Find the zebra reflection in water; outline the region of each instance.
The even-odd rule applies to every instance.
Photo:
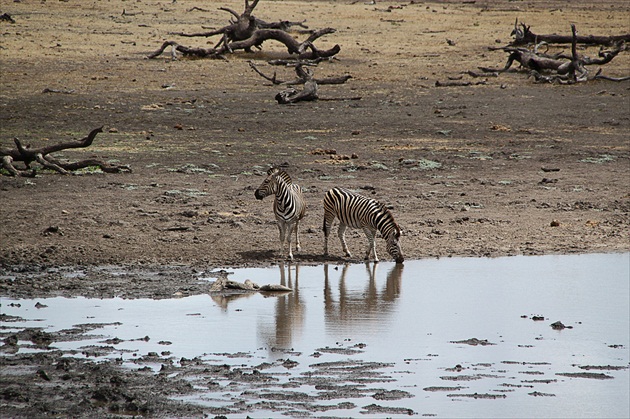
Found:
[[[277,351],[281,354],[291,349],[294,334],[299,334],[304,324],[305,319],[306,305],[302,299],[299,287],[299,276],[300,264],[287,264],[285,269],[285,264],[281,262],[279,265],[280,275],[280,284],[292,288],[292,292],[275,295],[275,320],[272,325],[267,318],[261,319],[258,329],[269,349],[273,351]],[[294,269],[294,276],[291,274]]]
[[[271,195],[275,195],[273,208],[279,231],[279,237],[281,244],[281,251],[284,256],[285,240],[288,244],[288,259],[293,261],[293,255],[291,247],[291,237],[293,232],[295,235],[296,251],[300,251],[301,247],[299,237],[299,222],[305,216],[306,206],[301,186],[293,183],[291,177],[283,170],[276,168],[270,168],[267,173],[267,176],[255,192],[256,199],[261,200],[267,196]]]
[[[402,276],[404,264],[396,264],[387,274],[386,281],[380,292],[377,287],[376,276],[378,263],[371,264],[366,262],[365,267],[369,279],[364,292],[349,292],[346,284],[348,272],[351,265],[345,264],[341,269],[341,274],[339,278],[337,298],[329,278],[329,264],[324,264],[324,302],[326,323],[343,325],[368,322],[372,320],[381,321],[384,314],[394,312],[396,307],[395,302],[400,297],[401,291]]]
[[[387,315],[396,311],[397,303],[401,293],[402,276],[404,264],[395,264],[388,272],[384,283],[379,287],[377,277],[378,263],[365,263],[365,271],[368,277],[365,286],[348,287],[351,272],[360,277],[359,281],[365,281],[365,275],[356,272],[359,265],[346,264],[340,267],[341,271],[337,285],[329,272],[330,268],[337,269],[335,265],[323,264],[323,298],[324,320],[327,326],[331,326],[336,329],[346,327],[364,326],[369,323],[383,322]],[[299,335],[307,323],[307,312],[319,312],[323,300],[309,298],[305,301],[304,293],[300,292],[299,276],[300,264],[288,264],[285,272],[285,264],[280,263],[280,284],[293,288],[292,292],[274,296],[276,298],[273,323],[266,316],[259,320],[258,333],[270,351],[277,353],[280,357],[292,350],[294,337]],[[321,278],[318,273],[314,278]],[[307,304],[312,308],[307,310]],[[312,279],[313,274],[307,275]],[[312,286],[310,279],[308,284]]]

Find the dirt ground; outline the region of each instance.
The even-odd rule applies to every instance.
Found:
[[[225,60],[171,59],[169,53],[152,60],[144,58],[169,39],[191,46],[213,46],[217,39],[177,37],[168,32],[199,32],[225,25],[230,15],[216,9],[222,5],[241,12],[242,1],[143,1],[40,1],[0,2],[0,13],[9,13],[16,23],[0,21],[0,148],[12,147],[14,136],[33,147],[83,137],[93,128],[105,126],[91,147],[56,154],[70,161],[93,157],[131,166],[133,173],[109,174],[87,171],[77,177],[42,171],[34,178],[0,176],[0,296],[14,298],[53,296],[113,296],[158,298],[207,292],[194,273],[227,267],[262,266],[278,263],[281,259],[271,200],[257,201],[253,194],[270,165],[281,165],[306,191],[308,206],[296,262],[309,264],[345,260],[335,235],[331,239],[331,258],[323,258],[322,197],[331,186],[350,187],[389,205],[403,231],[402,246],[407,259],[628,251],[630,247],[630,83],[596,80],[578,85],[536,84],[526,73],[515,72],[485,79],[485,84],[462,87],[436,87],[435,83],[453,78],[479,82],[465,73],[480,66],[503,67],[508,54],[487,49],[508,44],[515,19],[530,24],[533,32],[570,34],[570,23],[575,23],[580,34],[610,35],[625,33],[630,5],[624,2],[548,1],[405,2],[261,1],[254,14],[265,21],[304,20],[310,28],[334,27],[337,31],[316,41],[321,49],[341,45],[341,53],[314,69],[316,77],[352,76],[345,85],[320,86],[321,101],[279,106],[273,98],[283,87],[273,86],[249,69],[250,59],[266,72],[285,80],[294,78],[292,69],[267,66],[266,59],[286,57],[283,46],[269,41],[261,52],[231,54]],[[602,69],[607,76],[628,76],[630,56],[626,50]],[[353,261],[359,261],[367,243],[362,232],[347,233]],[[93,273],[89,282],[67,274],[79,268]],[[11,415],[45,414],[46,410],[16,410]],[[382,259],[388,259],[382,239],[376,247]],[[590,47],[579,52],[596,57],[598,48]],[[91,409],[105,409],[98,399],[88,403]],[[321,149],[335,150],[335,155],[317,154]],[[130,276],[113,275],[122,267]],[[95,413],[78,409],[77,416]],[[157,403],[151,413],[163,412]]]

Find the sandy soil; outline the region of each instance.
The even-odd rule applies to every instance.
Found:
[[[535,83],[523,73],[508,73],[471,87],[435,87],[435,82],[462,76],[463,80],[480,81],[461,74],[480,66],[503,67],[507,54],[487,48],[507,44],[516,17],[538,33],[569,33],[573,22],[581,34],[619,34],[627,31],[628,4],[554,1],[401,2],[260,2],[255,15],[265,20],[304,20],[312,28],[334,27],[338,31],[317,40],[321,49],[341,45],[338,57],[315,68],[316,77],[353,76],[345,85],[321,86],[320,97],[325,99],[362,98],[358,100],[326,100],[289,106],[278,105],[273,98],[281,88],[268,83],[249,68],[248,60],[283,79],[293,79],[291,69],[267,67],[265,59],[285,56],[282,46],[269,42],[260,53],[236,53],[223,60],[170,60],[169,53],[151,61],[144,58],[169,38],[190,46],[212,46],[217,39],[179,38],[168,32],[197,32],[225,25],[229,15],[215,10],[222,5],[240,11],[242,2],[109,2],[5,2],[0,5],[17,23],[0,22],[0,147],[11,147],[14,136],[34,146],[83,137],[94,127],[106,126],[92,147],[58,154],[72,161],[93,156],[131,166],[133,173],[66,176],[43,170],[35,179],[0,176],[0,295],[11,298],[62,295],[154,297],[206,292],[193,275],[199,269],[275,264],[282,259],[270,201],[256,201],[253,194],[268,166],[281,164],[306,191],[309,212],[303,224],[302,251],[295,255],[299,263],[322,263],[322,197],[334,185],[352,188],[389,204],[403,231],[402,245],[406,258],[629,251],[630,164],[629,82],[595,81],[572,86]],[[625,51],[602,70],[609,76],[625,76],[630,65],[630,55]],[[361,232],[349,232],[348,242],[357,262],[367,243]],[[89,282],[65,274],[81,268],[93,272]],[[331,240],[332,261],[344,261],[337,239]],[[133,285],[110,271],[122,268],[134,278]],[[336,156],[316,154],[317,149],[335,149]],[[387,257],[381,239],[376,247],[382,259]],[[596,56],[595,47],[580,52]],[[43,93],[44,88],[66,93]]]

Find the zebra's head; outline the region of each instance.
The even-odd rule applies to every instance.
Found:
[[[284,171],[274,167],[275,168],[270,168],[267,172],[267,176],[261,184],[254,194],[257,200],[261,200],[267,196],[275,194],[278,189],[278,182],[283,181],[288,184],[292,183],[289,175]]]
[[[404,263],[404,257],[400,245],[401,230],[397,224],[395,224],[395,228],[391,232],[387,238],[386,236],[386,249],[388,253],[392,256],[397,264]]]

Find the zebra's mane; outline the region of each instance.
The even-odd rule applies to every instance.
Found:
[[[377,200],[374,200],[386,216],[391,220],[395,227],[398,234],[400,234],[401,230],[392,213],[388,207],[383,203]]]
[[[288,173],[287,173],[283,170],[279,169],[275,167],[271,167],[267,172],[268,176],[275,176],[279,177],[283,179],[285,183],[290,184],[292,184],[292,180]]]
[[[389,209],[385,204],[378,200],[370,198],[367,198],[373,200],[379,208],[381,210],[393,218],[393,215]]]

